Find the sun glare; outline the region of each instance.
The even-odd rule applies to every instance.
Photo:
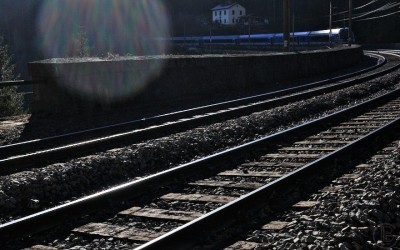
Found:
[[[107,60],[125,56],[158,55],[167,53],[169,46],[165,41],[157,38],[170,36],[169,18],[167,11],[162,2],[158,0],[48,0],[42,2],[37,25],[40,33],[42,50],[46,58],[75,57],[79,56],[78,52],[86,47],[91,56],[100,56]],[[151,60],[151,65],[137,69],[132,68],[131,76],[117,76],[107,77],[111,82],[99,84],[87,80],[87,76],[97,72],[80,72],[71,76],[74,82],[67,80],[62,83],[69,89],[77,93],[97,99],[104,99],[108,101],[118,100],[129,96],[142,87],[153,77],[161,71],[163,65],[160,60]],[[81,75],[85,75],[85,80],[76,78]],[[76,67],[76,70],[85,70],[85,68]],[[67,72],[70,74],[75,72]]]

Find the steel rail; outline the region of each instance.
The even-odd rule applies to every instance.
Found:
[[[43,148],[47,145],[54,144],[61,140],[74,141],[78,138],[103,135],[112,133],[114,131],[119,131],[131,129],[138,129],[170,121],[188,117],[204,113],[230,108],[234,105],[238,106],[247,104],[253,102],[263,101],[267,99],[275,98],[294,93],[298,91],[302,91],[321,86],[371,71],[382,66],[387,62],[386,58],[372,53],[368,53],[369,56],[377,58],[378,60],[377,64],[375,65],[359,71],[320,81],[299,86],[262,94],[214,104],[188,109],[169,113],[116,124],[90,129],[54,136],[21,142],[8,145],[0,146],[0,157],[3,158],[18,154],[31,151],[32,148]]]
[[[346,109],[301,125],[245,144],[186,164],[181,165],[147,177],[120,185],[110,189],[40,212],[0,225],[0,239],[11,239],[33,234],[50,228],[71,218],[101,209],[107,208],[110,204],[141,196],[141,195],[159,187],[186,180],[199,172],[204,171],[214,172],[223,167],[225,162],[239,159],[244,154],[253,152],[256,148],[269,147],[277,143],[299,136],[305,136],[313,134],[317,131],[321,131],[329,125],[334,125],[349,118],[361,114],[374,107],[382,104],[392,99],[397,98],[400,94],[400,88],[388,93]]]
[[[31,167],[38,167],[45,162],[51,162],[60,159],[65,158],[65,155],[77,157],[89,152],[95,148],[108,146],[108,147],[125,142],[136,143],[148,139],[152,139],[162,135],[174,133],[212,122],[217,122],[238,117],[288,103],[297,101],[306,98],[347,87],[379,76],[400,68],[400,63],[389,69],[360,78],[345,82],[343,82],[305,92],[252,104],[244,107],[226,110],[223,112],[209,114],[205,116],[195,117],[154,126],[148,125],[149,127],[140,128],[136,130],[128,132],[116,134],[109,136],[85,141],[54,148],[21,155],[15,156],[0,160],[0,175],[10,174]],[[39,148],[38,144],[32,143],[20,143],[19,146],[27,150],[34,148]],[[11,150],[11,152],[14,145],[0,147],[0,150]],[[2,155],[9,156],[6,152],[2,151]],[[147,120],[141,120],[145,125]],[[37,140],[36,143],[41,143],[41,140]]]

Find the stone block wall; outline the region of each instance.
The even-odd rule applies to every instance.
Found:
[[[178,56],[139,57],[106,59],[93,58],[83,59],[53,59],[29,63],[28,67],[34,80],[40,80],[44,83],[34,87],[34,112],[47,113],[69,113],[73,114],[85,112],[89,113],[118,106],[136,106],[140,104],[155,104],[159,105],[170,100],[205,98],[209,96],[237,92],[252,89],[276,89],[280,83],[306,77],[330,72],[357,64],[363,57],[361,46],[354,46],[325,50],[301,52],[265,54]],[[161,62],[163,69],[148,79],[148,83],[134,94],[111,100],[107,98],[97,97],[92,98],[79,93],[79,86],[92,88],[101,90],[102,86],[109,86],[115,84],[127,83],[136,80],[137,73]],[[75,86],[75,90],[65,87],[65,83],[70,86]]]

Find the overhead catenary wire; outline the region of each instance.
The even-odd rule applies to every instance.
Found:
[[[359,10],[364,8],[379,1],[380,0],[372,0],[372,1],[366,4],[353,8],[353,10]],[[334,13],[333,12],[332,16],[337,16],[341,15],[346,14],[350,11],[347,10],[345,10],[340,12]]]
[[[352,18],[354,22],[364,21],[376,19],[383,18],[400,13],[397,10],[393,12],[387,13],[382,13],[398,6],[400,7],[400,0],[392,1],[388,3],[385,3],[381,0],[373,0],[369,2],[353,8],[354,11],[364,10],[364,12],[358,13],[354,13]],[[324,18],[329,18],[329,15],[324,15],[322,16],[316,16],[308,18],[303,18],[297,17],[293,20],[297,23],[300,22],[309,22],[315,20],[319,20],[318,22]],[[347,16],[349,12],[348,10],[340,11],[341,12],[332,13],[332,17],[337,16],[335,17],[340,17]],[[346,22],[350,19],[346,18],[339,18],[341,19],[332,20],[332,23],[339,23]],[[368,13],[368,15],[379,14],[376,16],[370,17],[366,17]],[[367,11],[368,6],[371,10]],[[381,6],[377,5],[381,3]]]
[[[377,8],[373,10],[367,12],[361,13],[354,15],[353,20],[357,22],[358,21],[363,21],[377,19],[382,18],[393,15],[397,13],[399,13],[399,11],[395,11],[390,13],[381,13],[387,11],[396,7],[400,6],[400,4],[397,0],[396,2],[391,2]],[[347,21],[350,19],[346,18],[345,18],[340,19],[331,21],[335,23]],[[369,15],[373,15],[374,14],[378,14],[378,16],[363,18]],[[344,11],[346,12],[340,12],[343,14],[347,13],[349,11]],[[373,1],[375,2],[373,3],[377,2],[379,1]],[[371,2],[368,5],[369,5],[373,2]],[[366,5],[362,5],[365,6],[367,6]]]
[[[355,7],[354,10],[358,10],[368,6],[378,1],[379,0],[372,0],[372,1],[368,3],[358,7]]]
[[[399,13],[400,13],[400,9],[399,11],[397,11],[387,14],[375,17],[365,18],[366,19],[355,20],[358,21],[365,21],[369,20],[378,19],[393,15]]]
[[[379,12],[385,11],[396,7],[400,5],[400,3],[390,3],[392,4],[388,4],[384,6],[382,6],[382,7],[372,11],[361,14],[358,15],[354,17],[354,19],[358,19],[366,16],[372,14]]]

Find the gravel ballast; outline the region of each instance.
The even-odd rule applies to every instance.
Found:
[[[338,190],[327,192],[321,192],[311,195],[310,200],[320,202],[316,206],[302,211],[293,210],[285,212],[273,219],[290,223],[286,227],[278,231],[255,230],[248,235],[246,240],[257,243],[256,249],[339,249],[343,250],[352,249],[400,249],[400,141],[395,141],[390,146],[390,151],[378,152],[377,155],[385,155],[385,157],[375,156],[358,167],[349,172],[360,176],[354,179],[339,178],[332,181],[332,186],[341,186]]]
[[[0,177],[1,193],[0,191],[1,223],[10,220],[11,216],[34,211],[56,205],[67,200],[72,200],[76,198],[134,178],[172,167],[252,140],[326,114],[333,112],[383,93],[398,86],[400,75],[395,74],[385,76],[370,82],[291,104],[256,113],[243,117],[195,129],[142,143],[115,149],[76,159],[64,163],[60,163],[7,176]]]

